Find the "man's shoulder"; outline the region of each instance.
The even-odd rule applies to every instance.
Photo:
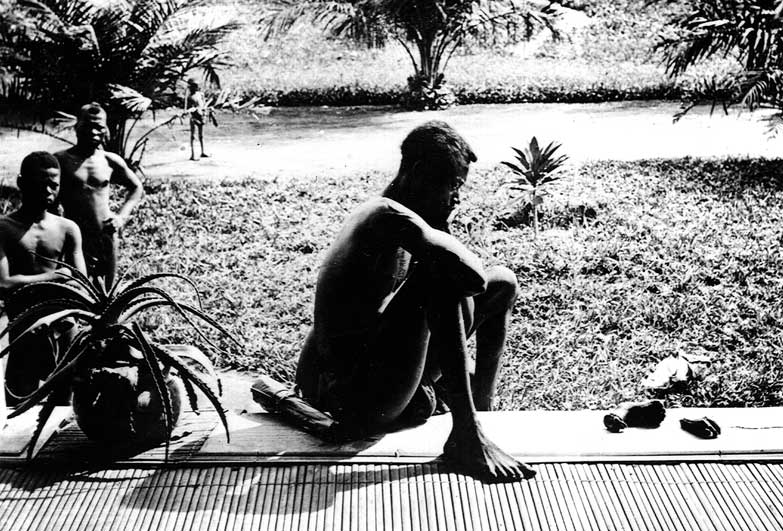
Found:
[[[79,231],[78,225],[72,220],[59,215],[53,213],[49,213],[48,215],[50,222],[52,226],[69,233],[73,233],[75,231]]]
[[[125,165],[124,159],[119,155],[115,153],[109,151],[103,150],[102,152],[104,156],[108,163],[112,166]]]
[[[59,160],[66,159],[69,159],[73,157],[72,148],[67,148],[65,149],[56,151],[52,154]]]
[[[368,215],[378,214],[382,215],[385,214],[412,213],[412,211],[400,203],[387,197],[379,196],[365,201],[357,210],[365,213]]]

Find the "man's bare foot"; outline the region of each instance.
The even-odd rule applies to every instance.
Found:
[[[208,158],[211,156],[207,155],[209,154],[203,153],[201,154],[201,158]]]
[[[444,447],[444,457],[446,462],[455,467],[458,472],[462,472],[483,481],[492,483],[517,481],[533,478],[537,472],[525,464],[518,461],[500,449],[485,436],[478,425],[476,430],[453,429]]]
[[[196,161],[197,160],[195,156],[193,155],[192,154],[189,160],[194,161]]]

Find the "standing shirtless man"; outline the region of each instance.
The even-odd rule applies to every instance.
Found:
[[[77,142],[75,146],[56,153],[62,172],[60,200],[66,217],[76,222],[82,233],[85,259],[90,276],[103,279],[107,289],[113,285],[117,272],[118,234],[143,196],[143,185],[120,156],[103,150],[103,143],[107,132],[106,113],[100,105],[92,103],[81,107],[75,128]],[[110,193],[110,183],[118,184],[127,190],[125,201],[116,213],[112,212],[109,205]]]
[[[319,408],[329,412],[348,430],[358,434],[388,429],[412,417],[432,414],[433,406],[422,408],[419,398],[427,382],[442,377],[454,425],[444,448],[445,458],[461,470],[488,481],[511,481],[532,477],[536,472],[499,449],[484,435],[475,411],[491,409],[510,314],[518,293],[517,280],[510,270],[500,267],[484,269],[479,259],[448,232],[448,218],[459,201],[459,191],[467,177],[469,164],[477,159],[464,139],[444,122],[429,122],[413,130],[402,143],[400,171],[381,196],[361,205],[348,219],[324,259],[317,282],[313,327],[300,356],[296,380],[305,398]],[[475,374],[470,375],[466,338],[477,333]]]
[[[204,152],[203,129],[207,118],[206,99],[204,94],[200,89],[198,82],[193,79],[188,79],[188,95],[186,99],[186,109],[190,111],[190,141],[191,155],[190,160],[197,160],[195,156],[194,145],[195,137],[197,132],[201,153],[200,158],[208,158],[209,156]]]
[[[68,263],[84,274],[86,269],[81,249],[81,237],[79,229],[74,222],[48,212],[56,202],[60,181],[60,169],[57,159],[48,152],[33,152],[23,159],[17,184],[22,196],[22,203],[18,210],[0,219],[0,286],[9,320],[13,319],[23,311],[26,302],[14,300],[14,290],[35,282],[55,282],[68,280],[69,269],[59,265],[52,260]],[[19,398],[33,392],[54,367],[49,339],[44,333],[34,333],[17,343],[9,354],[6,375],[6,387],[9,392],[9,405],[15,404]],[[59,333],[68,334],[69,330],[54,330]],[[69,329],[71,324],[63,324]]]

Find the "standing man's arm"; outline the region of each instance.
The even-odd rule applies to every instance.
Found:
[[[127,195],[124,203],[115,215],[106,222],[106,226],[109,230],[118,231],[122,228],[129,218],[131,213],[140,202],[144,194],[142,183],[119,155],[109,152],[105,152],[108,163],[112,170],[111,182],[116,183],[127,189]]]

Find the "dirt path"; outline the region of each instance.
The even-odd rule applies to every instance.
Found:
[[[557,140],[574,160],[605,159],[627,160],[658,157],[778,156],[783,154],[781,139],[768,136],[762,113],[733,112],[727,116],[718,110],[712,117],[707,107],[695,109],[678,123],[671,123],[679,104],[671,102],[628,102],[603,104],[536,104],[463,106],[444,111],[421,113],[384,108],[319,108],[269,109],[267,113],[254,116],[223,114],[220,127],[206,129],[208,159],[189,162],[188,129],[185,123],[158,130],[152,138],[145,163],[147,177],[205,178],[210,179],[337,174],[372,171],[395,172],[399,159],[398,145],[411,128],[429,119],[444,119],[466,136],[478,154],[478,168],[494,167],[502,160],[511,158],[510,145],[520,146],[535,134],[542,142]],[[0,129],[0,177],[14,177],[23,154],[35,149],[61,150],[65,144],[45,136],[10,131]]]

